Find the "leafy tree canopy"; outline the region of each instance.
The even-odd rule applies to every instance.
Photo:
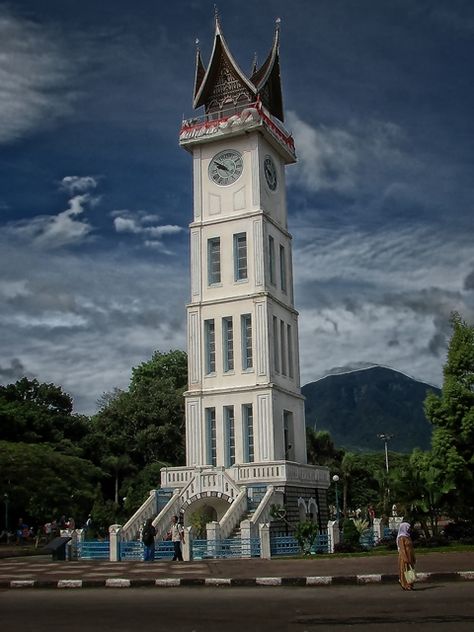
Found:
[[[10,516],[21,516],[25,519],[43,522],[64,515],[73,516],[78,523],[88,515],[94,498],[95,483],[102,476],[102,472],[88,461],[77,457],[59,453],[49,446],[43,445],[0,441],[0,490],[9,496]]]
[[[65,452],[80,454],[77,443],[88,433],[88,419],[84,416],[72,414],[73,406],[71,397],[62,391],[61,387],[52,384],[42,383],[35,379],[31,380],[25,377],[12,384],[5,386],[0,386],[0,440],[30,443],[48,443]]]
[[[182,351],[172,351],[165,353],[156,351],[150,360],[133,369],[131,382],[128,391],[116,391],[102,399],[102,406],[93,420],[93,435],[87,439],[88,449],[103,461],[111,455],[118,457],[126,454],[131,458],[126,467],[140,469],[151,463],[160,461],[175,464],[184,463],[184,400],[183,396],[187,383],[187,354]]]
[[[431,475],[437,482],[439,489],[446,489],[445,502],[446,506],[453,517],[473,519],[474,515],[474,497],[472,491],[474,483],[474,327],[467,324],[458,313],[454,313],[451,320],[453,331],[449,345],[442,389],[440,396],[432,394],[428,396],[425,402],[426,415],[434,426],[430,464]]]

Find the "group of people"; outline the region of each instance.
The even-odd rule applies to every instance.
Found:
[[[15,540],[17,544],[22,545],[35,539],[37,546],[40,541],[46,540],[48,542],[55,537],[59,536],[61,531],[66,530],[75,530],[75,522],[73,517],[66,518],[64,514],[59,520],[53,519],[40,526],[36,529],[26,523],[22,517],[19,518],[17,524],[15,532]]]
[[[182,546],[185,542],[184,535],[184,527],[179,521],[178,516],[174,516],[169,530],[165,539],[173,542],[173,561],[183,561],[182,550]],[[154,560],[155,552],[155,546],[156,530],[152,523],[152,519],[149,518],[144,525],[142,533],[142,541],[144,545],[144,561],[152,562]]]

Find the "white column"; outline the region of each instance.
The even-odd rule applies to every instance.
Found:
[[[109,557],[110,561],[120,561],[120,546],[122,525],[114,524],[109,527],[110,553]]]
[[[330,540],[330,553],[334,553],[334,546],[340,542],[340,534],[339,525],[338,521],[329,521],[327,527]]]
[[[263,523],[259,525],[260,550],[260,557],[263,559],[271,559],[270,529],[270,523]]]
[[[184,561],[192,561],[192,527],[185,527],[184,532],[184,541],[182,545],[182,552]]]

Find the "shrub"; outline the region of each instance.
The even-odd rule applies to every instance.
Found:
[[[344,542],[340,542],[334,546],[334,553],[349,553],[362,552],[366,550],[358,544],[351,544]]]
[[[360,534],[355,525],[353,519],[345,519],[343,522],[343,542],[348,545],[351,546],[351,545],[356,547],[359,546]]]
[[[474,539],[474,524],[464,521],[460,521],[458,522],[453,522],[447,524],[443,531],[443,535],[447,538],[452,541],[457,541],[465,543],[471,543]]]

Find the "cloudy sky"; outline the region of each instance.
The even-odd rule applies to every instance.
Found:
[[[150,358],[153,350],[185,349],[185,304],[189,295],[187,226],[191,218],[191,160],[176,142],[182,117],[191,115],[196,36],[207,63],[212,48],[214,3],[206,0],[102,0],[17,0],[0,4],[0,383],[8,383],[25,375],[61,385],[74,397],[76,411],[92,413],[101,394],[128,385],[131,368]],[[474,322],[474,87],[472,77],[474,53],[474,4],[469,0],[228,0],[219,7],[225,38],[241,67],[249,72],[255,51],[262,62],[271,46],[275,18],[282,18],[281,55],[287,126],[295,137],[299,163],[288,168],[289,225],[294,237],[295,295],[300,317],[302,384],[315,380],[334,368],[373,362],[389,366],[439,386],[450,332],[449,314],[456,309],[470,322]]]

